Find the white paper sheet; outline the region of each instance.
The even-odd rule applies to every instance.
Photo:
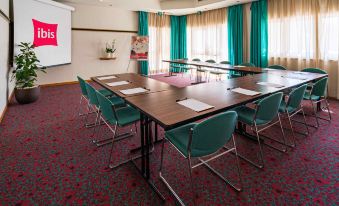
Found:
[[[118,78],[115,76],[106,76],[104,77],[99,77],[96,79],[103,80]]]
[[[283,76],[281,77],[287,78],[301,80],[307,80],[307,78],[300,76],[292,75],[294,76],[290,75],[285,75],[287,76]]]
[[[242,94],[250,96],[254,96],[259,94],[261,93],[256,91],[244,89],[239,87],[240,88],[236,88],[231,90],[232,92],[236,92]]]
[[[184,100],[178,101],[177,103],[188,108],[193,110],[197,112],[199,112],[204,111],[215,107],[207,104],[194,99],[186,99]]]
[[[281,88],[285,86],[283,85],[274,83],[266,82],[258,82],[257,84],[265,86],[277,88]]]
[[[121,93],[125,95],[130,95],[135,94],[148,92],[149,90],[139,87],[135,88],[123,90],[120,90]]]
[[[119,82],[115,82],[107,83],[107,85],[112,87],[124,85],[125,85],[130,83],[126,81],[117,81]]]

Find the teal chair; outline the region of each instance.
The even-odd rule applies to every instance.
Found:
[[[299,122],[306,126],[306,131],[307,131],[306,135],[310,134],[309,133],[308,127],[306,123],[305,114],[303,109],[303,105],[301,104],[306,91],[307,85],[305,84],[297,88],[293,89],[287,97],[288,97],[287,102],[283,99],[280,105],[279,110],[280,114],[285,115],[287,116],[292,133],[293,139],[293,143],[289,146],[295,147],[296,143],[295,133],[293,128],[292,121],[292,117],[297,114],[301,112],[303,116],[303,121],[305,122]],[[299,121],[293,120],[297,123]]]
[[[88,112],[84,114],[82,113],[81,112],[81,107],[83,100],[85,100],[87,104],[87,106],[89,102],[88,97],[86,86],[87,82],[83,79],[81,77],[77,76],[81,90],[80,104],[79,108],[78,113],[79,116],[88,115]],[[100,90],[99,91],[99,92],[106,96],[114,96],[113,93],[108,90],[104,89]]]
[[[278,70],[288,70],[286,68],[280,65],[271,65],[269,66],[268,67],[268,68]]]
[[[201,60],[199,58],[196,58],[192,59],[192,61],[200,62]]]
[[[118,135],[118,129],[128,126],[131,126],[131,133],[132,131],[132,126],[135,126],[135,135],[137,131],[137,127],[136,123],[140,120],[140,113],[134,108],[128,105],[125,107],[117,107],[115,103],[100,93],[96,91],[97,98],[100,106],[101,112],[99,118],[99,122],[103,121],[104,123],[114,135],[111,139],[111,144],[112,142],[108,165],[112,169],[117,167],[130,161],[131,160],[126,160],[114,165],[111,164],[112,158],[112,154],[114,147],[114,143],[119,140],[121,140],[127,137],[132,136],[128,133],[127,135]]]
[[[220,64],[231,64],[230,61],[221,61]]]
[[[319,68],[306,68],[300,71],[305,72],[320,74],[328,74],[326,71]],[[312,81],[314,82],[309,83],[307,89],[308,90],[310,90],[311,89],[313,85],[316,81]]]
[[[262,148],[259,133],[265,130],[274,125],[279,123],[281,130],[283,138],[283,142],[266,137],[267,138],[277,142],[283,145],[284,147],[282,150],[270,144],[265,144],[272,148],[283,152],[287,151],[285,136],[282,126],[279,113],[278,112],[282,100],[283,92],[278,92],[262,99],[258,101],[254,108],[249,107],[245,106],[241,106],[234,109],[238,115],[238,121],[242,123],[251,127],[252,131],[254,131],[256,135],[257,141],[259,146],[260,158],[260,163],[256,163],[245,157],[239,154],[239,156],[250,163],[259,168],[263,168],[264,164]],[[278,118],[278,121],[274,121]],[[261,127],[261,129],[258,128]]]
[[[209,169],[224,181],[229,184],[238,191],[241,191],[241,181],[240,170],[236,146],[233,134],[237,120],[237,114],[233,111],[226,112],[216,115],[199,123],[193,123],[182,126],[165,132],[165,137],[162,145],[160,169],[159,175],[161,179],[181,204],[184,205],[183,201],[178,196],[164,177],[162,173],[164,154],[164,147],[165,141],[169,141],[188,162],[192,194],[195,194],[196,192],[193,182],[192,169],[204,164]],[[226,179],[218,172],[207,163],[229,152],[234,152],[236,155],[237,166],[240,188]],[[233,147],[226,151],[218,152],[224,149],[225,144],[232,140],[233,142]],[[200,161],[196,165],[192,166],[192,158],[196,158]],[[201,159],[204,157],[208,157],[208,159]]]
[[[221,77],[223,74],[227,74],[225,72],[219,69],[215,69],[217,68],[213,69],[209,69],[208,72],[208,83],[210,80],[210,75],[214,75],[216,76],[216,80],[217,80],[221,81]],[[216,61],[214,60],[207,60],[206,62],[210,63],[214,63],[215,65]]]
[[[100,93],[102,95],[101,93],[97,91],[94,87],[87,83],[86,82],[86,87],[88,95],[89,100],[90,110],[91,110],[96,113],[96,118],[94,123],[90,124],[88,124],[88,115],[86,118],[86,127],[94,127],[100,125],[100,122],[98,123],[99,118],[101,110],[97,96],[97,93]],[[118,107],[122,107],[126,105],[125,104],[124,100],[118,97],[114,96],[115,97],[109,97],[110,101],[116,106]],[[105,145],[105,144],[101,142],[105,142],[108,140],[101,140],[99,141],[95,139],[93,139],[93,144],[94,142],[97,146],[101,146]]]
[[[304,100],[309,100],[311,103],[314,113],[316,119],[316,123],[317,123],[315,127],[319,127],[319,119],[322,119],[327,121],[331,121],[331,114],[328,101],[327,100],[327,96],[326,94],[328,81],[328,77],[326,77],[319,80],[313,84],[311,90],[305,93],[304,98]],[[320,104],[320,108],[323,101],[325,103],[325,107],[324,107],[327,111],[329,118],[330,119],[323,118],[317,115],[317,110],[315,105],[313,104]],[[308,125],[311,126],[313,125]]]
[[[321,74],[327,74],[327,72],[326,71],[319,68],[306,68],[300,71],[305,72],[316,73]]]

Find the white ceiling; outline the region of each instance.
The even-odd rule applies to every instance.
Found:
[[[226,7],[238,4],[248,3],[257,0],[55,0],[61,2],[66,2],[78,4],[85,4],[99,6],[120,8],[135,11],[142,10],[144,11],[157,12],[161,11],[172,15],[184,15],[198,12],[199,11],[204,11],[209,10]]]

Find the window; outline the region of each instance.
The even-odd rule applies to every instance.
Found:
[[[204,12],[201,14],[196,14],[188,15],[187,20],[187,54],[189,59],[198,58],[202,60],[212,59],[218,62],[224,60],[228,60],[228,47],[227,40],[228,42],[227,31],[227,19],[226,8],[220,9]]]
[[[269,57],[292,58],[298,58],[311,59],[315,58],[316,50],[315,45],[316,39],[316,35],[315,22],[313,16],[294,16],[290,17],[278,18],[273,19],[269,19],[268,25],[269,49]]]
[[[319,40],[320,58],[324,60],[339,60],[339,12],[334,12],[330,13],[324,14],[319,15]]]
[[[150,74],[163,73],[168,71],[168,64],[161,62],[165,59],[170,59],[170,34],[171,36],[170,29],[170,17],[166,15],[160,15],[153,13],[149,13],[149,66],[149,70]]]

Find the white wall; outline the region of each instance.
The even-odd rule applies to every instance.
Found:
[[[8,66],[8,61],[9,33],[9,23],[6,19],[1,16],[0,17],[0,117],[3,112],[6,106],[8,97],[7,93],[9,96],[10,92],[7,92],[8,72],[9,67]],[[7,0],[0,0],[0,8],[8,17],[9,15],[9,1]]]
[[[87,31],[73,31],[72,33],[72,63],[73,64],[48,68],[46,74],[40,72],[38,79],[38,84],[48,84],[75,81],[77,75],[78,75],[88,80],[92,76],[127,72],[127,67],[129,62],[130,44],[131,35],[137,35],[133,33],[107,32]],[[123,9],[118,9],[110,7],[104,7],[81,4],[75,4],[67,3],[71,6],[76,8],[72,15],[72,28],[79,28],[103,29],[114,30],[118,30],[137,31],[138,23],[137,13]],[[117,52],[116,50],[117,59],[104,61],[98,59],[102,56],[104,56],[104,50],[106,42],[113,41],[111,40],[116,39]],[[137,70],[136,62],[131,62],[129,68],[129,72],[136,72]]]

